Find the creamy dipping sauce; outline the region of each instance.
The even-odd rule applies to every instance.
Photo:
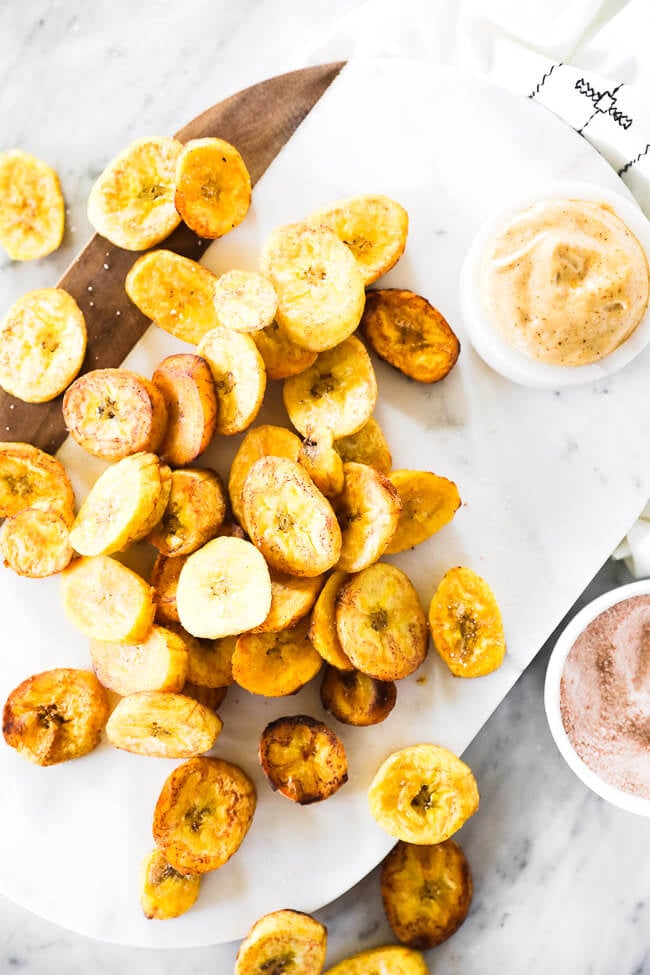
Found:
[[[649,295],[649,275],[646,255],[638,241],[623,221],[605,204],[581,200],[542,200],[518,214],[494,239],[488,248],[482,270],[482,300],[489,319],[499,335],[521,353],[548,364],[566,366],[579,366],[595,362],[612,352],[634,332],[645,314]]]

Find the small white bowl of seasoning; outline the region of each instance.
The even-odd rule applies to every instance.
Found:
[[[544,687],[544,703],[550,731],[561,754],[571,769],[590,790],[617,807],[650,818],[650,578],[608,591],[587,605],[572,618],[558,639],[549,659]]]
[[[517,199],[488,218],[480,228],[468,250],[460,275],[460,305],[469,340],[487,365],[514,382],[538,388],[555,388],[600,380],[630,363],[650,342],[649,277],[650,223],[635,202],[614,191],[591,183],[568,181],[541,187]]]

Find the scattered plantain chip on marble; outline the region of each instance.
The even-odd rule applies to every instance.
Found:
[[[495,596],[487,583],[468,567],[454,567],[445,574],[431,600],[429,611],[429,624],[435,648],[455,676],[468,678],[484,676],[499,668],[504,659],[506,647],[502,618]]]
[[[255,923],[240,945],[235,964],[235,975],[282,975],[293,971],[298,975],[321,975],[325,960],[327,945],[327,928],[305,913],[284,909],[265,915]]]
[[[304,805],[325,800],[339,790],[348,780],[347,756],[342,742],[335,732],[325,724],[307,715],[296,715],[277,719],[266,726],[260,740],[259,757],[263,770],[273,789],[292,801]]]
[[[397,695],[396,684],[391,681],[379,681],[358,671],[341,671],[329,665],[325,671],[321,685],[320,693],[322,705],[340,722],[351,726],[364,727],[375,725],[385,720],[395,706]]]
[[[326,971],[324,975],[429,975],[429,969],[424,958],[420,952],[406,947],[392,945],[376,948],[361,952],[345,959]]]
[[[223,726],[220,718],[211,710],[193,699],[177,693],[158,691],[140,691],[121,698],[106,724],[107,739],[113,746],[136,754],[164,758],[190,758],[208,751],[214,744]]]
[[[52,509],[60,513],[67,523],[71,524],[74,517],[74,507],[75,501],[73,489],[63,465],[55,458],[31,444],[19,442],[0,442],[0,518],[12,517],[27,508],[39,508]]]
[[[70,562],[74,553],[69,541],[69,524],[60,512],[53,509],[27,508],[12,517],[5,520],[0,529],[0,551],[5,565],[20,575],[31,578],[44,578],[61,572]]]
[[[63,237],[65,218],[65,205],[58,177],[55,171],[43,161],[21,150],[11,149],[0,153],[0,198],[2,202],[0,209],[0,243],[11,260],[24,261],[42,258],[56,250],[60,245]]]
[[[141,865],[140,878],[140,903],[146,918],[164,920],[178,917],[187,912],[197,900],[201,883],[201,875],[179,872],[169,864],[160,850],[156,849],[148,854]]]
[[[448,479],[426,471],[396,470],[387,475],[390,481],[398,492],[402,507],[398,526],[386,549],[387,554],[396,554],[423,542],[451,521],[461,504],[461,500],[456,484]]]

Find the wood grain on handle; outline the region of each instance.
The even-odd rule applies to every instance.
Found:
[[[338,62],[294,71],[252,86],[211,107],[179,131],[176,137],[183,142],[202,137],[218,136],[235,145],[243,157],[255,184],[338,74],[346,62]],[[98,235],[94,235],[57,284],[75,298],[85,315],[88,332],[88,348],[82,371],[119,366],[146,330],[150,323],[129,300],[124,290],[124,278],[140,253],[117,248]],[[61,410],[61,396],[46,404],[27,404],[0,391],[0,440],[27,441],[51,453],[59,448],[66,436]],[[198,261],[206,245],[182,223],[161,246]]]

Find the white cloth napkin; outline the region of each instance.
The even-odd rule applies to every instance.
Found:
[[[309,64],[362,56],[421,58],[438,64],[457,65],[538,101],[573,127],[607,159],[629,188],[646,214],[650,217],[650,59],[646,53],[650,36],[650,0],[510,0],[366,0],[339,23],[309,56]],[[650,502],[612,556],[623,559],[635,576],[650,576]]]

